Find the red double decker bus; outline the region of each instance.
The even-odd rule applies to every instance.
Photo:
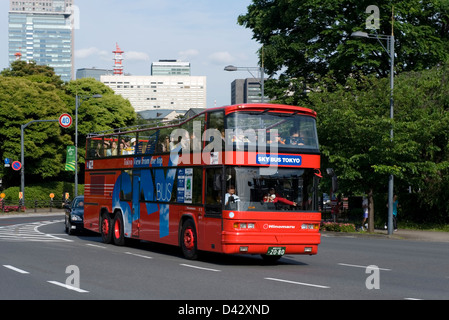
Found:
[[[245,104],[209,109],[189,119],[176,124],[150,128],[136,127],[89,135],[87,141],[85,188],[85,228],[101,234],[103,242],[124,245],[127,239],[137,239],[179,246],[187,259],[196,259],[199,251],[208,251],[229,254],[259,254],[267,260],[275,260],[286,254],[316,254],[320,240],[319,230],[321,215],[318,209],[317,189],[320,176],[320,154],[316,126],[316,113],[310,109],[284,105],[262,104]]]

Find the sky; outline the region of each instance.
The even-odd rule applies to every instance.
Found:
[[[79,17],[75,34],[75,69],[95,67],[105,69],[112,69],[116,42],[124,52],[124,72],[134,75],[150,75],[151,63],[164,59],[173,59],[191,62],[192,76],[207,76],[207,107],[228,105],[231,101],[231,84],[234,79],[252,78],[248,71],[224,72],[224,66],[231,65],[239,67],[258,67],[257,52],[261,46],[252,38],[251,30],[237,24],[238,16],[246,13],[252,0],[102,0],[75,0],[75,4],[79,9]],[[9,0],[0,0],[0,71],[8,67],[8,22]]]

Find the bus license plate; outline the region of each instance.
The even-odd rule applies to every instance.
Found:
[[[267,253],[268,256],[283,256],[285,254],[286,248],[287,247],[269,247]]]

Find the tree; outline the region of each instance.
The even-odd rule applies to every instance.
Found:
[[[19,60],[11,63],[10,68],[4,69],[1,73],[2,76],[9,77],[17,77],[26,78],[34,82],[43,83],[53,84],[57,88],[61,88],[64,82],[61,80],[60,76],[56,75],[53,68],[48,66],[39,65],[34,61],[25,61]]]
[[[348,76],[361,74],[366,75],[373,74],[383,78],[389,73],[389,59],[379,43],[373,40],[367,41],[351,38],[353,31],[365,31],[365,24],[370,15],[366,13],[367,7],[373,4],[371,0],[253,0],[246,13],[238,18],[239,24],[253,30],[253,38],[263,45],[260,55],[268,74],[273,77],[276,75],[280,76],[280,85],[287,89],[293,79],[300,79],[305,83],[292,88],[301,94],[307,86],[313,86],[317,79],[326,75],[331,71],[336,80],[343,85]],[[376,2],[380,13],[380,27],[379,34],[392,35],[392,13],[394,9],[394,33],[397,41],[396,58],[398,70],[407,71],[417,71],[427,69],[447,60],[449,56],[449,2],[445,0],[417,0],[403,1],[381,0]]]
[[[436,220],[447,220],[449,216],[449,191],[443,185],[449,181],[449,133],[447,129],[449,122],[449,66],[445,65],[424,71],[404,73],[397,77],[395,95],[395,118],[392,123],[389,117],[389,99],[388,80],[361,76],[359,82],[350,77],[345,85],[341,85],[331,78],[326,78],[321,82],[320,89],[309,94],[310,106],[318,112],[318,129],[324,161],[323,167],[333,167],[338,174],[341,188],[347,193],[369,194],[371,204],[375,194],[386,193],[389,174],[394,173],[396,192],[401,192],[411,187],[423,214]],[[394,140],[390,141],[390,129],[393,125],[394,131]],[[375,213],[370,210],[370,218]]]
[[[0,76],[0,143],[2,147],[0,151],[0,158],[20,159],[20,150],[21,126],[33,120],[49,120],[58,119],[61,114],[66,112],[65,105],[56,92],[54,85],[33,82],[27,79],[15,77],[6,77]],[[60,129],[57,123],[46,124],[38,123],[27,128],[25,133],[26,169],[30,174],[44,179],[56,176],[63,170],[63,155],[65,151],[64,146],[70,144],[70,137]],[[12,176],[7,174],[5,180]]]
[[[16,160],[20,160],[20,148],[21,126],[33,120],[56,120],[64,113],[68,113],[75,117],[75,95],[86,96],[101,94],[103,99],[96,99],[84,100],[79,109],[79,161],[81,169],[84,162],[85,150],[85,137],[89,133],[134,125],[136,118],[136,114],[129,101],[117,95],[109,88],[94,79],[83,79],[63,84],[51,68],[21,61],[15,61],[9,69],[5,69],[0,77],[0,146],[0,159],[10,158]],[[25,129],[25,157],[27,181],[31,182],[46,179],[63,179],[69,176],[64,171],[67,146],[74,145],[75,135],[75,125],[68,129],[61,129],[57,123],[35,123]],[[19,181],[17,174],[10,169],[1,167],[0,172],[5,184],[13,184]]]
[[[85,164],[85,156],[86,136],[91,133],[106,131],[113,129],[128,127],[134,125],[137,120],[137,116],[130,102],[119,95],[115,95],[114,91],[102,83],[92,78],[85,78],[69,82],[65,87],[65,93],[67,96],[67,103],[71,109],[71,114],[75,115],[75,109],[76,105],[75,100],[77,94],[82,101],[78,111],[78,132],[79,140],[78,147],[79,157],[78,157],[81,168],[81,172],[80,177],[82,177],[84,172],[82,164]],[[101,95],[102,99],[96,99],[90,98],[95,95]],[[75,132],[73,126],[69,132],[73,135],[73,141]]]

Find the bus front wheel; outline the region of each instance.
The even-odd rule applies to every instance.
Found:
[[[197,234],[194,223],[191,219],[185,221],[182,228],[181,237],[181,246],[183,253],[186,258],[190,260],[194,260],[198,258],[197,239]]]

